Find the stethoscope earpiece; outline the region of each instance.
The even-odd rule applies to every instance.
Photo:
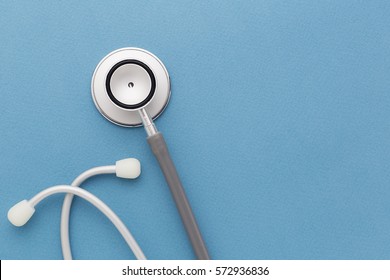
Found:
[[[145,50],[137,48],[123,48],[112,52],[102,59],[96,68],[92,78],[91,89],[94,102],[101,114],[110,121],[118,125],[130,127],[139,126],[143,123],[138,111],[144,108],[151,118],[155,119],[161,114],[168,104],[170,96],[170,82],[168,73],[162,62],[153,54]]]

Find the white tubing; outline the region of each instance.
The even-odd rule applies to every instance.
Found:
[[[75,195],[79,196],[86,200],[92,204],[97,208],[111,221],[121,234],[138,260],[145,260],[146,258],[138,244],[130,232],[124,224],[116,214],[102,201],[98,198],[87,191],[80,188],[76,188],[71,186],[65,185],[60,185],[58,186],[51,187],[42,191],[29,200],[30,206],[34,207],[44,199],[49,196],[59,193],[71,193]],[[88,172],[83,172],[75,181],[79,178],[82,179],[81,176]]]
[[[61,215],[60,234],[61,238],[61,242],[63,257],[66,260],[72,260],[72,255],[70,243],[69,232],[69,227],[70,211],[74,195],[68,193],[65,197],[63,203]],[[96,167],[88,170],[79,175],[71,184],[74,187],[80,187],[81,184],[88,179],[94,176],[102,174],[112,174],[116,173],[116,165],[111,165],[113,166],[108,166]]]

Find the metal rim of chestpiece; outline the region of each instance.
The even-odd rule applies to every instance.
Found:
[[[145,50],[138,48],[121,48],[110,53],[101,60],[94,71],[91,83],[91,91],[94,103],[101,114],[108,120],[115,124],[126,127],[136,127],[142,125],[142,120],[138,111],[144,107],[152,119],[156,119],[165,110],[170,98],[170,79],[167,70],[161,61],[153,54]]]

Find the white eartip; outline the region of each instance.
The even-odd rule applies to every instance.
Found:
[[[116,176],[121,178],[134,179],[138,177],[140,175],[141,171],[141,165],[138,159],[134,158],[129,158],[121,160],[120,160],[116,162]]]
[[[27,223],[32,216],[34,214],[35,210],[30,204],[27,200],[23,200],[13,206],[8,212],[8,219],[13,225],[18,227],[22,226]]]

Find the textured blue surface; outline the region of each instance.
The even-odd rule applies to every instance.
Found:
[[[129,226],[147,256],[152,259],[190,259],[193,255],[167,187],[146,142],[144,129],[125,129],[109,123],[96,110],[90,96],[90,81],[93,70],[102,57],[114,49],[131,46],[144,48],[156,54],[165,64],[172,78],[172,99],[167,109],[155,124],[165,134],[212,257],[218,259],[390,259],[390,1],[324,1],[113,1],[0,1],[0,8],[0,132],[0,259],[60,259],[59,218],[63,195],[44,200],[33,218],[24,228],[15,228],[5,219],[9,206],[49,186],[71,182],[79,173],[93,166],[110,164],[127,156],[139,157],[143,165],[143,174],[137,181],[127,181],[105,176],[88,181],[85,187],[107,202]],[[112,225],[89,204],[77,199],[72,210],[71,235],[75,259],[130,259],[135,258]]]

